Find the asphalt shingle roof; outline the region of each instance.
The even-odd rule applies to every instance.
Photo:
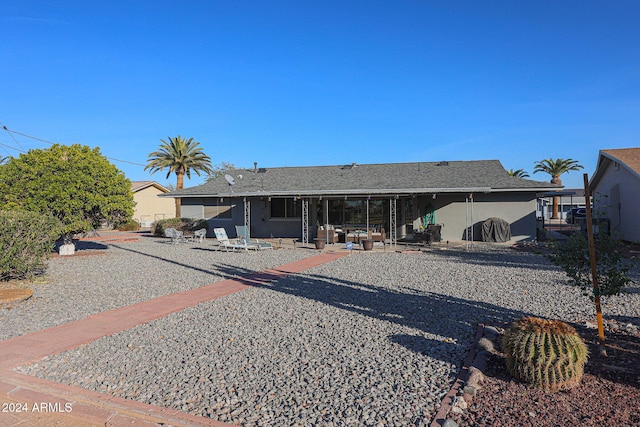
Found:
[[[602,153],[613,159],[616,159],[622,163],[626,165],[633,171],[637,174],[640,174],[640,148],[628,148],[624,149],[610,149],[602,150]]]
[[[550,183],[510,177],[498,160],[482,160],[476,161],[422,162],[298,167],[282,167],[251,170],[233,170],[234,185],[230,186],[223,176],[205,184],[169,193],[168,196],[196,197],[217,196],[229,197],[232,193],[237,196],[273,195],[382,194],[401,194],[438,192],[495,191],[547,191],[561,188]]]
[[[131,181],[131,189],[134,193],[138,191],[140,191],[147,188],[151,186],[154,186],[160,190],[164,192],[168,192],[168,189],[154,181]]]
[[[612,162],[617,162],[625,167],[630,173],[640,177],[640,148],[627,148],[623,149],[610,149],[600,150],[596,169],[589,183],[592,191],[596,188],[602,178],[605,174],[607,169]]]

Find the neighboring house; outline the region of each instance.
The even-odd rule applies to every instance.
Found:
[[[156,221],[162,219],[175,217],[175,204],[173,199],[162,198],[158,197],[161,194],[169,193],[169,189],[166,188],[154,181],[132,181],[131,186],[135,203],[134,214],[133,219],[140,223],[142,227],[150,227]]]
[[[234,225],[249,224],[252,237],[292,237],[307,242],[316,237],[318,229],[327,225],[326,229],[354,226],[367,226],[385,230],[386,239],[393,241],[410,237],[430,220],[442,225],[441,234],[443,240],[471,240],[471,231],[475,241],[480,238],[479,225],[488,218],[498,217],[510,222],[512,240],[534,239],[536,235],[536,193],[561,189],[557,185],[509,176],[498,160],[477,161],[423,162],[390,164],[356,164],[332,166],[259,168],[249,170],[234,170],[234,176],[219,177],[206,184],[168,193],[161,197],[181,198],[182,214],[186,217],[208,219],[211,231],[214,227],[224,227],[230,235],[234,235]]]
[[[559,195],[559,200],[558,204],[559,208],[559,217],[566,220],[567,214],[574,208],[580,208],[585,207],[585,195],[584,188],[579,188],[577,189],[563,189],[559,191],[540,194],[538,202],[537,215],[539,218],[550,219],[552,215],[552,204],[554,195]]]
[[[589,185],[594,203],[593,211],[595,215],[604,217],[609,219],[610,230],[621,235],[624,240],[636,242],[640,241],[640,148],[627,148],[623,149],[616,149],[600,150],[596,170],[591,179]]]

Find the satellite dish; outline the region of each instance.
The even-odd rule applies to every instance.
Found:
[[[232,186],[235,184],[235,180],[232,175],[227,174],[225,174],[224,177],[228,183],[231,191],[233,194],[233,190]]]

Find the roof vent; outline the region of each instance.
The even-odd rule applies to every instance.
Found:
[[[449,164],[449,162],[447,161],[439,161],[441,162],[437,163],[437,166],[448,166]]]
[[[267,169],[265,168],[259,168],[257,172],[260,173],[266,173]]]
[[[356,167],[358,163],[354,162],[349,165],[345,165],[341,168],[344,169],[352,169]]]

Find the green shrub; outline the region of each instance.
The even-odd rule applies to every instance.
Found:
[[[21,211],[0,211],[0,280],[6,280],[14,278],[30,278],[40,269],[44,268],[46,259],[51,255],[55,242],[60,236],[62,232],[62,225],[59,220],[51,216],[33,212]]]
[[[583,341],[572,327],[560,321],[528,317],[516,320],[504,334],[502,342],[503,349],[506,355],[506,363],[508,371],[516,378],[537,388],[550,392],[571,388],[579,384],[583,375],[583,369],[586,362],[588,353],[587,348]]]
[[[119,225],[117,229],[120,231],[136,231],[140,229],[141,228],[140,224],[136,221],[132,219],[127,222],[123,224]]]
[[[154,231],[154,235],[159,236],[164,236],[164,230],[167,228],[174,228],[181,231],[191,232],[199,229],[204,228],[208,230],[208,222],[204,219],[178,218],[172,218],[160,220],[154,223],[153,227]]]
[[[583,232],[573,233],[565,242],[551,240],[550,245],[550,253],[545,256],[552,262],[564,270],[571,284],[580,287],[584,295],[593,299],[600,296],[618,295],[624,287],[633,282],[628,274],[633,265],[632,260],[626,259],[623,255],[623,243],[621,239],[602,233],[594,234],[594,241],[599,291],[600,295],[594,295],[593,283],[589,253],[589,246],[587,237]]]

